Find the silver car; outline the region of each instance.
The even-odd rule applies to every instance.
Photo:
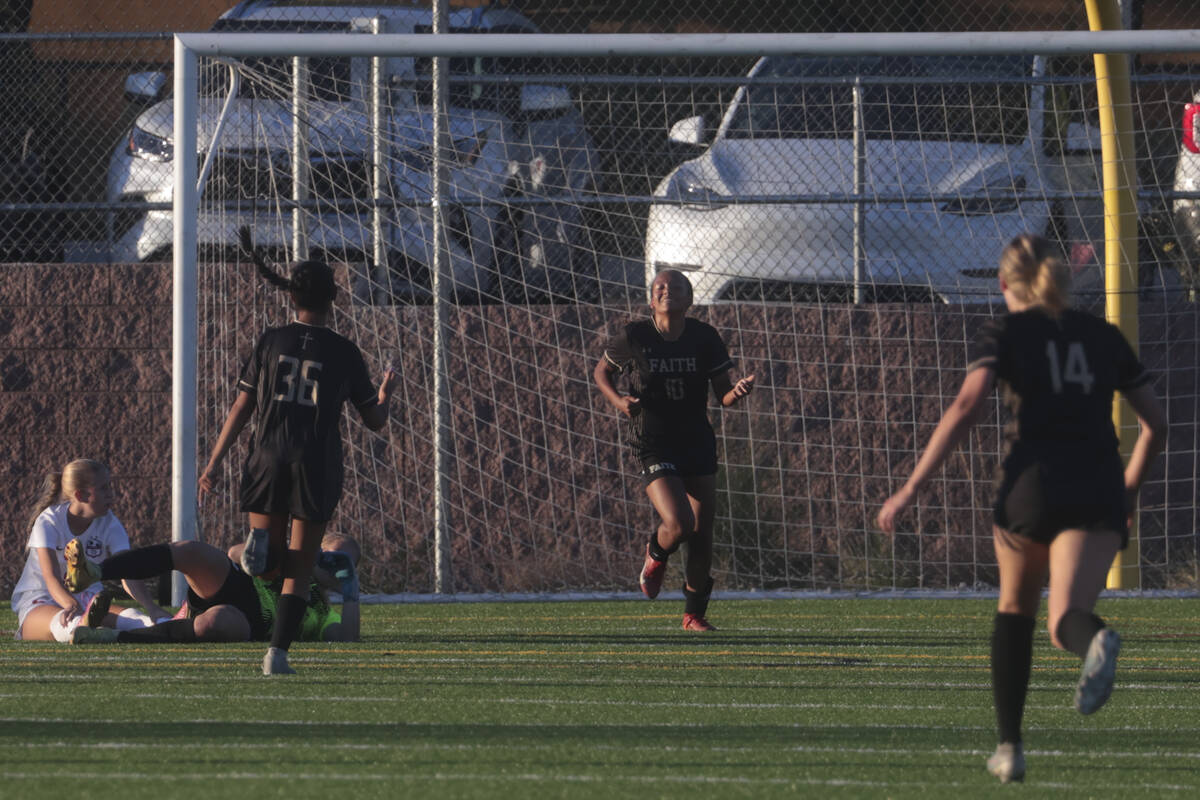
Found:
[[[476,81],[469,78],[496,72],[537,74],[536,59],[451,59],[449,128],[452,140],[447,219],[450,268],[456,293],[482,298],[517,289],[523,298],[578,292],[594,269],[573,235],[579,228],[579,207],[566,199],[592,189],[595,148],[567,89],[557,86]],[[249,224],[257,244],[286,253],[293,240],[292,215],[279,207],[291,197],[293,113],[289,97],[279,89],[290,85],[290,59],[261,58],[243,78],[222,124],[211,173],[204,185],[199,235],[201,250],[236,248],[238,227]],[[307,60],[311,88],[305,128],[309,143],[310,202],[306,235],[312,253],[359,263],[372,260],[372,196],[368,58],[312,58]],[[428,296],[434,245],[431,204],[433,123],[428,59],[387,58],[389,115],[384,127],[389,157],[386,216],[387,264],[373,264],[361,274],[355,293],[374,302]],[[172,200],[173,120],[172,100],[163,97],[165,75],[141,72],[127,80],[127,95],[148,103],[110,159],[106,197],[131,206],[109,217],[110,259],[124,261],[160,260],[170,255],[172,239],[171,210],[143,207]],[[345,31],[359,29],[371,18],[383,18],[389,34],[430,31],[431,11],[421,7],[316,5],[262,0],[241,4],[221,17],[214,31]],[[198,130],[202,149],[209,148],[233,79],[224,66],[202,70]],[[533,23],[508,8],[461,9],[451,13],[452,31],[535,32]]]
[[[884,56],[857,58],[763,57],[750,72],[751,83],[738,89],[705,152],[672,170],[654,192],[659,199],[649,210],[645,250],[647,286],[659,269],[674,268],[690,274],[697,304],[747,300],[786,301],[888,301],[977,302],[999,299],[995,263],[1002,246],[1021,231],[1045,232],[1051,227],[1052,203],[1044,198],[1046,166],[1042,140],[1044,88],[1034,79],[1045,71],[1041,58],[979,56]],[[673,141],[699,146],[706,140],[703,117],[676,122],[670,134]]]

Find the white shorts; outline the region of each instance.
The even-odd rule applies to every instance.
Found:
[[[36,607],[46,605],[57,606],[57,601],[47,592],[23,596],[15,609],[18,620],[13,639],[22,640],[21,632],[26,616]],[[57,641],[68,642],[74,629],[83,618],[82,614],[68,616],[65,608],[51,621],[51,632]],[[74,595],[81,609],[85,611],[91,601],[103,588],[103,584],[98,582]]]

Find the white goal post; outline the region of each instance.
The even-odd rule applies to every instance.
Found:
[[[571,302],[510,302],[503,294],[492,304],[490,298],[468,314],[455,292],[459,256],[449,251],[456,232],[447,220],[448,207],[472,220],[472,208],[495,206],[495,198],[465,199],[437,176],[447,160],[483,158],[455,150],[468,127],[436,118],[452,101],[433,83],[429,103],[435,128],[447,131],[427,156],[435,178],[428,183],[428,204],[436,232],[422,247],[429,256],[427,302],[433,322],[415,318],[414,306],[392,306],[385,313],[375,304],[394,278],[371,272],[372,252],[377,270],[386,215],[406,203],[379,188],[396,180],[379,174],[365,180],[367,196],[355,195],[358,210],[348,210],[338,197],[324,209],[336,221],[312,224],[343,229],[360,225],[374,247],[364,246],[364,278],[350,265],[346,280],[359,307],[342,314],[351,331],[343,331],[362,345],[375,375],[395,350],[423,354],[426,372],[407,376],[404,402],[423,409],[420,419],[430,427],[390,433],[387,449],[351,431],[351,460],[365,458],[363,481],[387,484],[375,490],[355,488],[354,525],[369,525],[371,510],[387,505],[386,493],[412,491],[398,478],[380,479],[380,469],[414,469],[377,452],[409,446],[429,455],[432,479],[420,489],[438,494],[412,500],[439,510],[432,515],[432,531],[405,530],[412,525],[429,527],[431,519],[391,511],[397,532],[381,534],[386,546],[430,562],[428,581],[414,580],[418,567],[391,583],[369,575],[367,583],[385,591],[525,591],[615,590],[625,572],[636,574],[637,545],[649,530],[649,513],[614,418],[607,417],[587,383],[603,327],[642,312],[635,299],[642,274],[619,295],[601,289],[596,295],[570,297]],[[925,437],[929,423],[915,424],[911,417],[946,401],[950,389],[936,373],[964,361],[965,321],[988,312],[971,305],[951,340],[940,308],[910,302],[870,305],[830,302],[829,297],[789,295],[791,303],[725,298],[711,305],[714,322],[737,320],[740,342],[760,368],[797,358],[801,364],[815,351],[841,347],[849,340],[881,352],[880,361],[861,364],[842,352],[793,375],[776,366],[780,392],[794,390],[794,398],[768,391],[760,394],[744,418],[734,417],[720,434],[727,456],[735,463],[720,486],[724,498],[719,523],[738,528],[739,539],[727,543],[719,567],[726,584],[748,589],[953,587],[985,584],[990,572],[964,566],[964,559],[985,563],[991,558],[986,548],[971,543],[953,555],[951,542],[929,567],[921,543],[880,544],[864,526],[862,511],[884,497],[878,491],[904,472]],[[1099,32],[888,33],[888,34],[614,34],[179,33],[175,38],[172,247],[174,269],[172,537],[178,541],[197,538],[196,471],[206,455],[203,431],[215,412],[198,408],[198,395],[227,391],[236,378],[231,358],[247,350],[265,320],[278,322],[278,312],[237,317],[245,338],[231,345],[229,327],[201,327],[201,303],[219,303],[201,278],[205,183],[200,180],[202,156],[223,146],[217,141],[204,141],[201,108],[201,62],[293,58],[297,82],[306,58],[387,59],[523,58],[532,55],[575,59],[908,56],[1089,56],[1096,53],[1200,53],[1200,30]],[[977,474],[996,454],[999,424],[988,426],[967,451],[964,482],[947,477],[932,505],[936,508],[915,524],[929,524],[946,537],[961,515],[985,517],[987,498],[977,496],[987,476]],[[305,253],[300,211],[326,201],[322,197],[275,196],[269,224],[286,233],[282,252]],[[868,208],[908,195],[907,188],[868,188],[862,178],[838,198],[847,207]],[[786,339],[770,323],[787,324],[791,311],[802,306],[822,319],[827,333]],[[577,203],[569,228],[588,212],[616,207],[624,200],[617,190],[570,197],[555,204]],[[373,87],[376,105],[363,107],[376,139],[369,147],[376,167],[397,141],[380,143],[379,78],[365,90],[367,104]],[[460,407],[473,400],[486,418],[518,420],[509,428],[466,428],[452,419]],[[511,406],[501,387],[525,387],[535,393],[543,383],[550,398],[537,412]],[[322,132],[307,123],[291,125],[296,152],[345,146],[322,139]],[[200,355],[216,334],[229,354],[219,376],[200,376]],[[471,347],[503,381],[464,400],[463,387],[475,392]],[[554,580],[497,575],[525,558],[551,563]],[[461,526],[501,527],[505,543],[453,541]],[[908,201],[913,208],[957,203],[965,209],[975,199],[927,191]],[[783,567],[764,567],[758,557],[743,553],[757,530]],[[854,447],[844,437],[856,429],[859,444],[878,433],[890,446],[881,450],[873,444],[848,457],[833,450]],[[496,323],[516,318],[533,333],[522,333],[522,342],[497,343],[503,332]],[[280,107],[289,108],[296,121],[308,112],[301,108],[303,89],[289,96],[280,85]],[[1044,206],[1070,203],[1071,190],[1038,187]],[[604,470],[611,497],[584,487],[589,469]],[[837,192],[826,188],[792,200],[815,209]],[[768,193],[750,193],[742,208],[770,207],[779,200]],[[812,411],[812,404],[844,402],[861,412],[851,420],[841,410]],[[565,500],[550,510],[539,505],[542,496],[562,490]],[[824,399],[815,400],[805,392],[814,380],[826,380]],[[789,444],[808,435],[816,442],[801,453],[787,453]],[[498,511],[491,492],[527,509]],[[455,553],[483,552],[473,565],[454,564]],[[452,330],[461,351],[448,356],[442,334]],[[856,373],[849,386],[834,386],[829,373]],[[529,218],[539,215],[549,201],[525,200]],[[609,503],[640,507],[639,514],[614,514]],[[1109,294],[1136,292],[1136,288],[1100,283]],[[512,467],[513,487],[492,487]],[[217,295],[238,293],[217,276]],[[295,155],[292,191],[299,182],[301,157]],[[878,377],[859,383],[858,373],[874,368]],[[1136,193],[1137,186],[1103,186],[1101,189]],[[901,381],[906,386],[893,397],[888,381]],[[845,500],[857,509],[852,515],[832,501]],[[534,285],[520,287],[523,300],[534,296]],[[488,243],[499,249],[499,233],[488,232]],[[357,296],[353,281],[365,279],[367,288]],[[487,145],[486,137],[474,130],[476,147]],[[474,255],[479,238],[472,234],[467,250]],[[226,396],[211,400],[223,414]],[[321,230],[313,241],[328,241],[332,235]],[[422,536],[430,538],[429,549],[414,544]],[[465,488],[460,475],[475,470]],[[850,459],[849,473],[834,465]],[[528,414],[545,416],[531,427]],[[795,491],[790,484],[803,482],[809,489]],[[761,438],[762,429],[774,426],[774,434]],[[298,131],[313,127],[312,141]],[[595,422],[582,421],[588,415],[605,417]],[[556,525],[572,532],[557,537]],[[855,100],[855,114],[862,114],[861,100]],[[974,266],[985,272],[995,261]],[[581,561],[604,566],[577,568]],[[1001,104],[995,110],[999,116],[1009,109]]]

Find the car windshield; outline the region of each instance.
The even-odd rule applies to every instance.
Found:
[[[253,57],[240,60],[247,66],[242,72],[243,80],[239,95],[244,98],[275,99],[291,97],[293,59],[285,57]],[[350,99],[351,71],[351,59],[347,57],[311,57],[307,63],[312,98],[323,101],[343,103]],[[218,20],[212,30],[223,32],[344,32],[349,29],[346,23],[284,20]],[[200,92],[202,96],[223,97],[228,93],[229,69],[220,63],[210,62],[208,67],[200,70]]]
[[[449,104],[460,108],[495,111],[510,115],[519,107],[519,84],[512,82],[481,81],[471,79],[486,76],[541,75],[550,73],[547,61],[535,55],[509,57],[475,56],[451,57],[447,59]],[[430,105],[432,92],[432,58],[419,57],[414,60],[416,99],[419,105]],[[496,26],[485,29],[451,27],[449,33],[531,33],[527,28],[509,26]],[[413,28],[415,33],[432,33],[431,27],[418,25]]]
[[[887,56],[854,58],[769,58],[754,77],[768,82],[748,87],[730,120],[725,137],[733,139],[850,139],[854,133],[853,83],[857,77],[862,85],[863,130],[868,139],[939,141],[964,141],[998,144],[1018,144],[1027,137],[1030,85],[1031,61],[1023,57],[963,56]]]

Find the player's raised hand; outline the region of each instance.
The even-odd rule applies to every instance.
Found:
[[[640,399],[636,397],[628,395],[622,395],[619,399],[619,403],[617,407],[619,411],[628,417],[632,417],[641,412]]]
[[[377,401],[381,405],[388,403],[391,395],[399,381],[398,367],[394,359],[387,366],[384,372],[384,376],[379,388]]]
[[[739,399],[747,395],[753,390],[755,383],[755,376],[753,374],[742,378],[735,383],[731,390],[735,399]]]
[[[750,375],[742,378],[732,385],[720,397],[720,401],[723,406],[727,407],[731,406],[746,396],[753,390],[755,383],[755,375]],[[718,391],[724,387],[716,387]],[[729,379],[723,377],[724,382]],[[729,385],[726,381],[725,385]]]

